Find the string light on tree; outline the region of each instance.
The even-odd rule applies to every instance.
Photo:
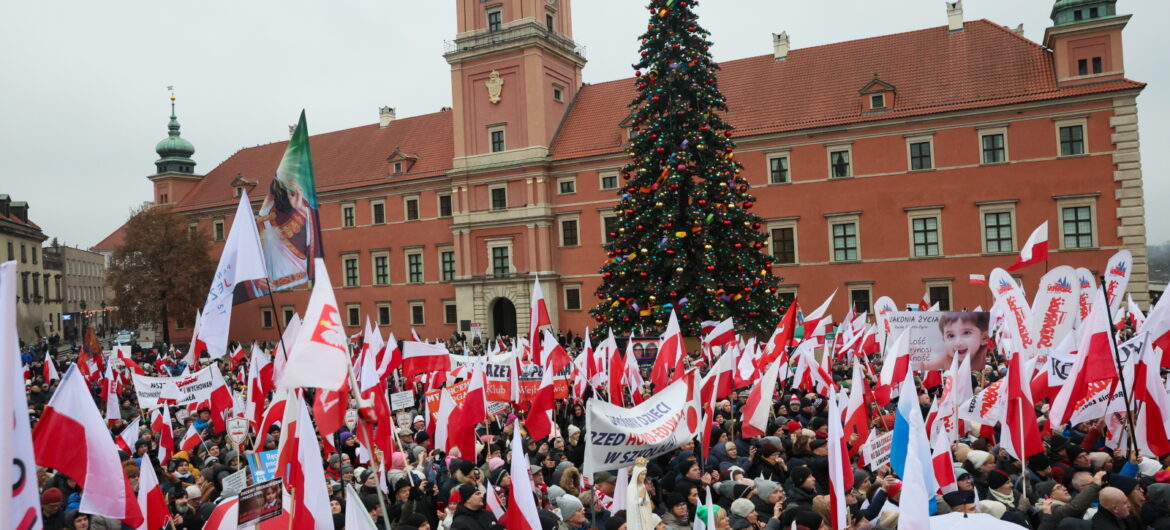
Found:
[[[726,102],[717,85],[717,65],[711,60],[709,33],[698,25],[694,1],[653,0],[649,6],[650,20],[646,33],[641,37],[640,60],[634,67],[637,95],[631,105],[631,133],[630,162],[621,173],[625,187],[618,189],[617,222],[606,248],[608,256],[601,269],[602,284],[596,292],[599,302],[592,312],[596,320],[619,332],[662,326],[672,309],[677,312],[684,332],[695,335],[702,321],[733,317],[741,328],[766,334],[778,321],[777,278],[771,274],[772,258],[766,253],[767,239],[758,216],[750,212],[756,203],[734,153],[733,130],[718,114],[726,110]]]

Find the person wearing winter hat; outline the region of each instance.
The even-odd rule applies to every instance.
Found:
[[[1170,484],[1156,483],[1149,486],[1147,490],[1147,501],[1142,507],[1140,514],[1143,523],[1149,527],[1158,530],[1170,528]]]
[[[692,526],[689,519],[688,503],[686,498],[676,493],[668,493],[664,498],[664,507],[666,512],[662,519],[668,530],[691,530]]]
[[[583,504],[578,497],[570,495],[562,495],[555,500],[556,513],[560,518],[563,524],[562,529],[571,529],[575,530],[581,528],[586,524],[587,520]]]
[[[1097,501],[1105,474],[1099,471],[1093,478],[1093,482],[1089,484],[1079,493],[1073,496],[1066,487],[1053,481],[1045,481],[1036,485],[1036,492],[1038,497],[1037,508],[1040,512],[1038,529],[1051,530],[1058,528],[1062,521],[1066,519],[1081,519],[1092,504]]]
[[[729,516],[726,510],[717,505],[706,504],[698,507],[696,517],[697,520],[702,521],[706,525],[708,520],[714,521],[714,528],[720,530],[730,528],[729,523]]]
[[[1126,496],[1130,505],[1132,513],[1136,514],[1140,513],[1142,505],[1146,502],[1145,491],[1136,478],[1118,474],[1112,474],[1108,480],[1108,485],[1116,488],[1122,491]]]
[[[758,520],[754,504],[750,500],[741,498],[731,502],[729,524],[733,530],[737,530],[749,528],[756,528],[756,523]]]
[[[787,491],[788,501],[788,507],[798,507],[807,509],[811,509],[813,504],[813,499],[816,495],[816,480],[813,476],[812,471],[807,467],[791,467],[791,489]]]
[[[943,500],[950,508],[952,512],[967,513],[971,513],[975,512],[975,494],[973,490],[956,490],[943,495]]]
[[[42,512],[42,519],[45,528],[62,528],[65,524],[65,515],[63,510],[61,509],[64,498],[62,492],[57,488],[51,487],[44,490],[40,497]]]
[[[463,483],[455,491],[459,496],[459,502],[454,514],[450,528],[454,530],[493,530],[499,527],[494,516],[490,510],[486,510],[484,496],[474,484]]]
[[[753,504],[759,520],[767,520],[774,511],[774,506],[778,503],[783,503],[786,499],[786,492],[778,483],[761,478],[754,479],[755,492],[749,499]]]
[[[1029,500],[1014,489],[1009,475],[1004,471],[1000,469],[996,469],[987,475],[987,484],[989,488],[989,500],[994,500],[1004,505],[1006,511],[1011,511],[1015,510],[1027,513],[1031,507]]]

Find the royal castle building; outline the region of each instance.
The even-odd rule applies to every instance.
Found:
[[[764,217],[783,297],[799,294],[808,306],[838,290],[831,314],[843,316],[849,303],[865,311],[877,296],[890,295],[899,303],[917,302],[924,292],[945,309],[990,305],[986,286],[969,284],[968,275],[1010,265],[1031,230],[1048,220],[1052,263],[1099,270],[1122,247],[1135,255],[1131,292],[1144,307],[1148,282],[1137,103],[1144,84],[1126,78],[1122,40],[1129,15],[1117,14],[1115,0],[1056,0],[1042,43],[988,20],[964,21],[961,2],[947,2],[947,25],[810,48],[792,48],[785,34],[774,35],[774,53],[723,62],[718,84],[728,100],[727,121],[736,128],[737,155],[758,199],[753,211]],[[446,336],[476,324],[489,334],[527,330],[529,293],[538,275],[556,327],[576,331],[595,324],[587,311],[593,304],[629,145],[628,106],[634,95],[633,78],[594,84],[581,82],[586,60],[573,38],[571,0],[457,0],[458,35],[443,57],[451,66],[452,106],[432,114],[398,118],[393,108],[380,108],[378,122],[311,136],[327,265],[348,331],[356,332],[367,316],[403,336],[413,326],[424,336]],[[257,210],[285,149],[286,141],[242,149],[204,174],[196,169],[193,146],[181,138],[178,120],[172,116],[169,136],[157,146],[153,201],[181,212],[222,246],[241,190],[247,190]],[[308,291],[293,291],[238,306],[232,338],[273,340],[276,322],[305,307]],[[1019,271],[1024,287],[1032,289],[1045,269],[1036,265]],[[95,248],[109,250],[122,241],[118,230]]]

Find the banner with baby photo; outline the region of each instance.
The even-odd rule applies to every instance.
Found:
[[[939,312],[905,311],[890,314],[889,319],[892,335],[896,337],[904,331],[908,333],[909,351],[911,368],[915,370],[944,370],[949,368],[954,357],[971,356],[971,368],[973,372],[982,370],[987,361],[990,314],[986,312]]]

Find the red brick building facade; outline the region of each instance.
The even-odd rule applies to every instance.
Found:
[[[968,275],[1008,265],[1033,228],[1049,220],[1053,263],[1100,269],[1115,250],[1127,247],[1135,256],[1132,296],[1144,305],[1147,294],[1146,247],[1136,99],[1145,84],[1125,79],[1121,34],[1129,17],[1115,15],[1113,1],[1058,0],[1043,44],[987,20],[962,21],[961,5],[951,5],[947,26],[804,49],[789,49],[786,35],[776,35],[774,54],[724,62],[719,81],[730,107],[725,119],[736,128],[737,153],[758,198],[754,211],[766,220],[784,297],[798,293],[808,306],[839,290],[831,313],[842,316],[851,302],[863,308],[882,294],[912,304],[925,292],[946,308],[989,306],[987,287],[968,284]],[[590,317],[610,217],[630,139],[624,122],[635,90],[632,78],[585,86],[581,80],[585,60],[573,40],[570,0],[458,0],[458,36],[444,57],[452,67],[453,106],[437,113],[399,119],[383,107],[379,123],[311,136],[327,264],[346,322],[354,332],[367,315],[403,336],[412,326],[425,336],[449,336],[461,322],[481,323],[487,333],[526,330],[528,294],[537,273],[557,327],[576,330],[595,324]],[[239,151],[205,175],[159,165],[154,200],[184,213],[218,242],[231,224],[238,189],[248,189],[257,209],[286,145],[280,142]],[[236,308],[233,339],[273,339],[275,319],[304,307],[308,291],[277,293],[275,308],[265,299]],[[1045,269],[1036,266],[1020,271],[1025,289],[1035,285]],[[117,243],[118,232],[98,247]]]

